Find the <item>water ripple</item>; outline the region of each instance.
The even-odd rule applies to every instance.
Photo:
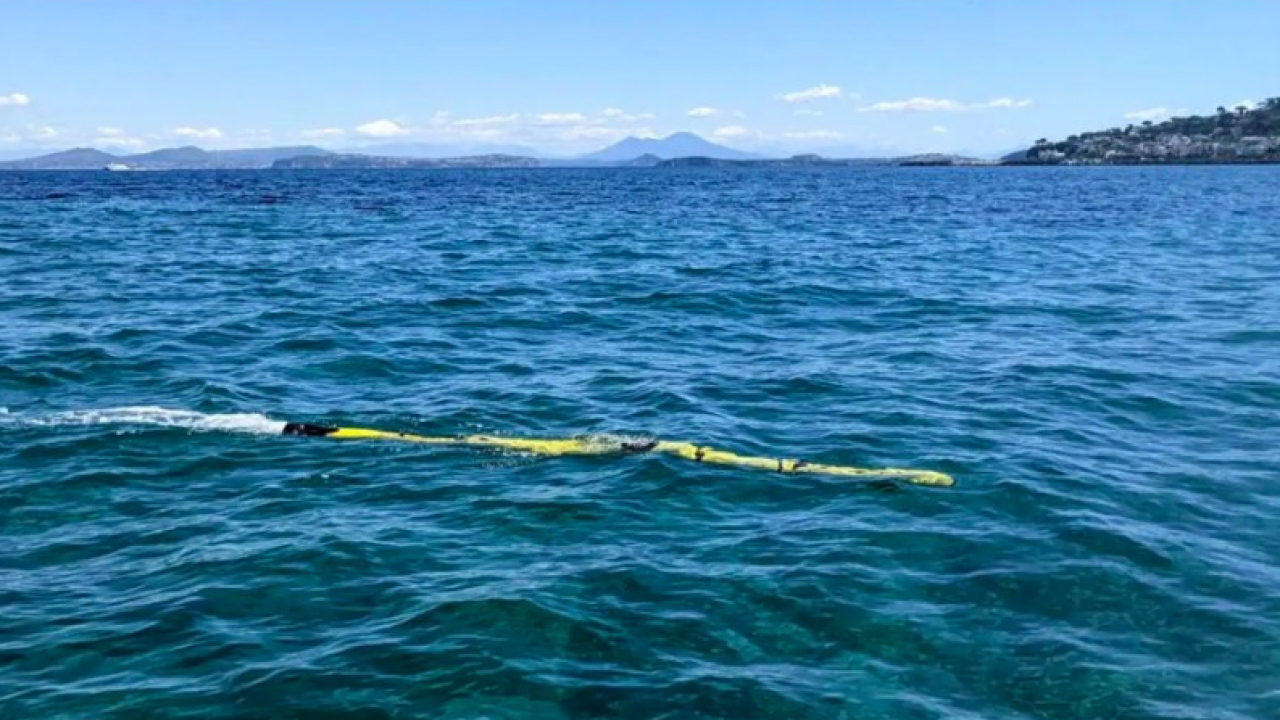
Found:
[[[1280,714],[1280,542],[1271,528],[1280,506],[1274,430],[1280,420],[1280,265],[1275,250],[1280,176],[1271,168],[982,170],[631,171],[4,173],[0,180],[0,717],[294,718],[1083,718],[1252,720]],[[932,467],[961,479],[951,492],[703,466],[668,457],[540,458],[467,449],[281,438],[284,419],[367,425],[425,433],[656,436],[838,463]]]

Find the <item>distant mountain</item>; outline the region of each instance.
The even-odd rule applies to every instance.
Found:
[[[674,158],[660,161],[656,166],[660,168],[704,168],[708,167],[721,168],[729,167],[738,168],[828,167],[840,167],[886,165],[894,164],[891,160],[881,159],[832,159],[813,154],[803,154],[785,158],[779,158],[744,160],[736,160],[713,158],[701,156]]]
[[[134,167],[159,168],[175,168],[205,166],[212,162],[213,154],[194,146],[183,146],[185,147],[160,149],[150,152],[120,157],[114,161]]]
[[[645,155],[651,155],[661,160],[684,157],[703,157],[730,160],[744,160],[757,159],[761,157],[710,142],[693,133],[679,132],[660,139],[629,137],[598,151],[581,156],[576,159],[585,161],[618,163],[631,161]]]
[[[313,146],[298,146],[206,151],[193,145],[176,148],[168,148],[140,154],[124,156],[117,161],[130,167],[145,169],[250,169],[270,167],[276,160],[303,155],[327,155],[329,151]]]
[[[391,169],[498,168],[516,168],[539,167],[540,161],[534,158],[499,154],[450,158],[413,158],[349,154],[328,154],[299,156],[280,159],[271,164],[273,169],[296,170]]]
[[[25,170],[61,170],[84,169],[102,169],[107,163],[118,162],[117,156],[91,148],[73,148],[67,150],[32,158],[16,160],[0,163],[0,169]]]
[[[630,160],[619,164],[624,167],[656,167],[664,161],[657,156],[652,154],[645,154]]]
[[[501,155],[535,157],[540,154],[534,149],[527,146],[511,144],[461,143],[436,143],[402,142],[400,143],[387,143],[342,149],[338,153],[382,157],[445,159],[472,156]]]
[[[687,157],[664,160],[656,164],[658,168],[793,168],[836,168],[881,166],[904,167],[963,167],[996,165],[996,161],[954,155],[936,154],[927,154],[890,158],[829,158],[814,154],[802,154],[786,158],[747,160],[730,160],[702,157]]]
[[[818,155],[824,158],[835,159],[889,159],[910,154],[914,149],[894,145],[884,144],[860,143],[841,140],[820,140],[810,142],[792,142],[762,146],[759,151],[767,157],[789,158],[799,155]]]
[[[268,167],[277,160],[305,155],[329,155],[331,151],[314,146],[282,146],[280,147],[252,148],[216,151],[210,153],[218,162],[234,164],[239,167]]]
[[[303,155],[328,155],[329,151],[313,146],[281,147],[210,151],[193,146],[176,147],[129,155],[116,155],[91,148],[78,148],[36,157],[0,163],[0,170],[101,170],[108,164],[121,164],[133,169],[159,170],[166,169],[254,169],[270,167],[276,160]]]
[[[941,153],[925,153],[905,157],[895,158],[893,164],[906,167],[982,167],[998,165],[1000,161],[995,159],[981,158],[955,154]]]

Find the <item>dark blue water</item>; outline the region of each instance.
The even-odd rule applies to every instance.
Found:
[[[60,173],[0,174],[0,718],[1204,718],[1246,720],[1280,716],[1280,175],[1271,168],[795,171],[513,171],[340,173]],[[286,418],[446,435],[477,432],[523,436],[636,433],[832,463],[932,468],[957,477],[952,490],[712,467],[663,456],[544,458],[492,451],[276,436]]]

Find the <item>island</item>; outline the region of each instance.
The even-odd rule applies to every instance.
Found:
[[[29,171],[34,170],[207,170],[267,169],[278,159],[306,155],[323,155],[329,152],[316,146],[299,146],[218,150],[206,150],[193,146],[184,146],[128,155],[117,155],[93,148],[79,147],[44,155],[0,163],[0,171],[9,170]]]
[[[905,167],[975,166],[996,165],[997,161],[942,154],[928,154],[887,158],[830,158],[814,154],[802,154],[786,158],[740,160],[697,156],[676,158],[661,161],[655,166],[661,168],[716,167],[770,168],[900,166]]]

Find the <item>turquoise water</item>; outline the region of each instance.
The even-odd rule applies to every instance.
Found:
[[[1280,178],[1275,168],[1023,169],[797,171],[498,171],[347,173],[61,173],[0,175],[0,714],[3,718],[1205,718],[1241,720],[1280,716]],[[712,467],[668,457],[538,458],[491,451],[279,437],[284,419],[422,432],[558,436],[612,432],[695,440],[744,453],[941,470],[958,478],[952,490]]]

